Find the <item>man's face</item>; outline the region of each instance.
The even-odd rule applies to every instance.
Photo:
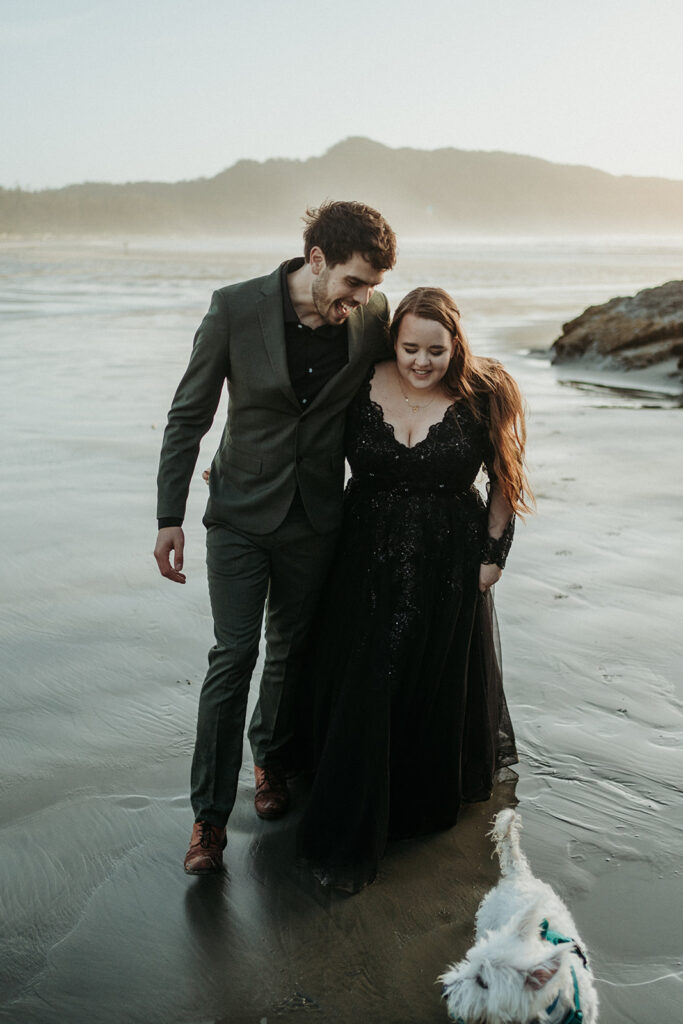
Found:
[[[342,324],[354,309],[369,302],[375,288],[384,280],[384,271],[378,271],[359,253],[354,254],[348,262],[330,268],[325,261],[324,255],[318,247],[313,247],[310,256],[311,267],[314,275],[312,289],[313,302],[319,315],[329,324]]]

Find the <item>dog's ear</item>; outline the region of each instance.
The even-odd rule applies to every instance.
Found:
[[[513,928],[514,932],[524,939],[540,933],[541,927],[544,917],[541,901],[529,905],[516,916],[513,920]]]
[[[539,963],[525,972],[524,985],[533,990],[537,991],[543,988],[554,978],[561,966],[565,955],[570,951],[569,947],[558,946]]]

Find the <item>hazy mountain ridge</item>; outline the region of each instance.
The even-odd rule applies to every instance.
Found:
[[[0,234],[92,234],[101,233],[156,234],[181,232],[191,234],[227,234],[291,232],[307,205],[316,205],[325,198],[361,199],[379,208],[399,233],[430,236],[458,233],[610,232],[623,233],[676,233],[683,230],[683,181],[614,175],[589,167],[557,164],[535,157],[499,152],[468,151],[449,148],[428,151],[406,148],[393,149],[365,138],[348,138],[321,155],[304,160],[272,159],[262,162],[242,160],[213,177],[173,183],[138,182],[123,184],[89,183],[36,192],[0,188]]]

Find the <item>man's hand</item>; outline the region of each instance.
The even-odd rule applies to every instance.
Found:
[[[479,578],[479,588],[480,592],[484,593],[499,580],[502,575],[502,571],[498,565],[494,564],[481,564]]]
[[[182,528],[177,526],[165,527],[159,530],[154,552],[154,556],[156,560],[161,574],[171,581],[183,584],[187,581],[185,575],[180,571],[183,567],[184,535]],[[173,567],[170,561],[170,551],[174,552]]]

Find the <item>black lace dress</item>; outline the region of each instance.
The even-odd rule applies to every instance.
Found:
[[[388,838],[405,838],[454,826],[461,802],[488,799],[497,768],[517,762],[513,733],[502,687],[492,600],[478,591],[478,576],[487,533],[487,511],[473,484],[482,464],[491,460],[487,431],[460,402],[451,407],[423,441],[410,448],[397,441],[378,404],[371,401],[369,379],[348,411],[347,456],[353,473],[345,494],[345,514],[337,556],[325,590],[314,632],[310,696],[317,771],[309,804],[298,830],[298,851],[322,882],[355,891],[373,880]]]

